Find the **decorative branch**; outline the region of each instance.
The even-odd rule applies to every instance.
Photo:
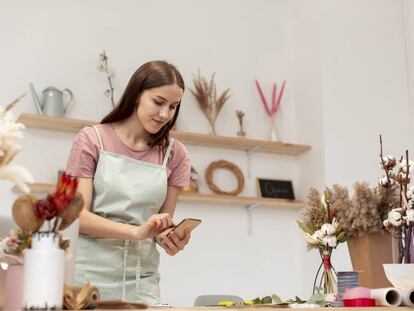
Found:
[[[105,72],[106,76],[109,86],[109,88],[104,91],[105,95],[110,98],[110,101],[112,105],[112,107],[115,107],[114,96],[114,90],[112,82],[112,80],[115,76],[115,72],[110,68],[108,66],[108,58],[104,49],[99,55],[99,62],[97,68],[98,72],[99,71]]]

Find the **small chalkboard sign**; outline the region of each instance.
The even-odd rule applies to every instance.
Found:
[[[257,178],[257,187],[259,196],[265,198],[275,198],[295,200],[293,188],[292,182],[288,180],[276,180],[260,178]]]

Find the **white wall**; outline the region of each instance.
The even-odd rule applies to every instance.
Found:
[[[364,1],[330,1],[322,0],[320,8],[320,26],[322,70],[322,98],[324,117],[324,136],[326,185],[336,184],[347,186],[352,191],[352,185],[357,181],[365,181],[374,187],[382,174],[379,164],[379,133],[383,134],[384,153],[399,156],[405,154],[405,149],[409,149],[412,159],[413,143],[413,114],[409,98],[406,55],[402,1],[383,0],[379,1],[370,0]],[[340,247],[336,255],[336,268],[341,270],[351,267],[348,253],[346,247]]]
[[[268,127],[253,84],[254,78],[259,78],[269,96],[272,82],[287,81],[278,123],[284,141],[313,145],[311,151],[299,157],[288,157],[258,153],[254,155],[253,176],[293,179],[297,197],[303,199],[311,185],[320,189],[326,184],[339,183],[349,186],[356,180],[375,181],[380,174],[377,163],[378,133],[382,131],[388,152],[397,154],[406,147],[411,147],[410,133],[412,128],[407,68],[404,42],[413,43],[412,32],[403,32],[401,2],[393,0],[321,0],[193,1],[187,0],[165,1],[50,1],[44,0],[14,1],[0,0],[0,103],[5,103],[27,89],[27,82],[33,82],[39,91],[49,85],[71,88],[77,99],[66,115],[73,118],[98,120],[111,109],[102,92],[106,86],[103,74],[95,70],[99,51],[106,49],[111,66],[116,70],[115,88],[117,97],[133,71],[146,60],[161,58],[169,60],[179,66],[188,86],[192,87],[191,78],[200,69],[205,76],[215,72],[218,89],[232,88],[232,96],[218,117],[217,130],[220,135],[235,135],[238,125],[233,112],[238,108],[246,112],[246,130],[250,138],[266,139]],[[191,305],[196,295],[212,293],[229,293],[239,295],[246,299],[276,293],[285,298],[309,296],[313,276],[318,263],[317,253],[306,253],[303,238],[296,225],[297,209],[259,207],[253,211],[253,235],[247,235],[247,217],[245,207],[192,204],[178,204],[176,218],[200,217],[204,223],[194,233],[191,243],[184,252],[175,257],[162,256],[162,301],[177,305]],[[14,162],[25,165],[39,182],[53,182],[57,170],[65,166],[73,135],[69,134],[28,129],[23,144],[25,149]],[[209,162],[222,158],[234,162],[246,172],[246,158],[244,152],[189,146],[193,164],[202,175]],[[186,92],[178,125],[180,130],[208,132],[207,123],[190,93]],[[14,196],[9,192],[10,184],[0,181],[1,215],[9,215]],[[346,249],[342,244],[334,257],[336,269],[351,269]],[[227,189],[234,187],[234,179],[225,172],[217,172],[218,184]],[[15,112],[36,112],[31,99],[29,95],[16,107]],[[255,182],[254,178],[246,180],[244,195],[255,195]],[[202,177],[200,192],[210,193]],[[413,15],[413,8],[409,6],[408,14]],[[408,23],[407,29],[413,29],[413,24]]]

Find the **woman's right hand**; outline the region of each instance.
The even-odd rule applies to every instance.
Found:
[[[138,227],[137,228],[135,239],[145,239],[152,238],[156,236],[165,230],[175,225],[174,224],[171,215],[168,213],[161,213],[159,214],[154,214],[148,219],[146,223]]]

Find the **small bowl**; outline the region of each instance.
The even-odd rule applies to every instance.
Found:
[[[385,274],[390,283],[396,288],[400,287],[405,288],[414,288],[414,264],[383,264]]]

